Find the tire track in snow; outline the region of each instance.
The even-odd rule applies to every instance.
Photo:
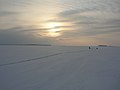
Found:
[[[40,57],[36,58],[28,59],[20,61],[7,63],[3,64],[0,64],[0,67],[12,65],[17,64],[23,63],[27,62],[34,61],[42,59],[51,57],[63,54],[68,53],[77,53],[87,51],[89,50],[79,50],[77,51],[71,51],[58,53],[53,54]]]
[[[34,88],[35,87],[39,88],[40,89],[46,88],[44,86],[49,86],[49,84],[51,84],[51,81],[56,82],[54,80],[58,80],[58,81],[61,80],[62,78],[65,78],[65,79],[67,78],[67,81],[64,81],[64,83],[67,83],[67,81],[72,77],[74,76],[74,73],[68,71],[66,69],[67,73],[70,73],[68,74],[68,77],[66,77],[66,73],[62,73],[62,74],[61,73],[56,73],[56,74],[54,74],[52,76],[47,79],[45,78],[45,79],[43,83],[41,83],[41,81],[39,82],[39,80],[35,82],[34,82],[34,84],[32,84],[33,86],[28,86],[26,88],[32,88],[32,87]],[[80,72],[83,69],[84,65],[81,66],[81,68],[77,68],[77,66],[79,66],[79,63],[73,63],[74,61],[72,62],[72,61],[70,61],[72,63],[69,66],[75,66],[75,67],[73,71],[75,71],[75,73],[77,73],[77,71],[79,71],[79,69],[80,69]],[[68,55],[69,53],[78,53],[78,52],[85,52],[89,50],[70,51],[70,52],[68,52]],[[84,60],[85,58],[84,57],[88,57],[92,55],[88,53],[88,54],[80,57],[81,60]],[[59,66],[59,64],[61,64],[61,62],[59,63],[58,65],[52,66],[53,67]],[[65,67],[63,67],[63,70],[65,70],[66,68]],[[63,54],[66,54],[67,52],[64,52]],[[77,62],[79,62],[79,60],[76,60]],[[68,61],[66,62],[67,65]],[[83,63],[86,63],[86,62],[83,62]],[[77,66],[74,65],[77,64]],[[49,70],[51,67],[49,67]],[[77,68],[77,70],[75,68]],[[63,74],[65,74],[63,75]],[[61,66],[62,67],[62,66]],[[36,70],[36,69],[35,69]],[[45,70],[46,71],[46,70]],[[61,78],[61,79],[60,79]],[[83,81],[83,80],[82,80]],[[60,83],[61,84],[61,83]],[[63,85],[63,84],[62,84]],[[81,87],[82,88],[82,87]],[[45,90],[45,89],[44,89]],[[57,89],[56,90],[57,90]],[[61,90],[62,90],[62,89]]]
[[[64,53],[55,53],[57,54],[53,54],[49,55],[36,58],[28,59],[16,62],[7,63],[3,64],[0,65],[0,67],[11,65],[16,64],[27,62],[33,61],[45,58],[47,58],[55,56],[62,54]]]

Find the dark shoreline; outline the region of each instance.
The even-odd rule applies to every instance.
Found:
[[[47,44],[0,44],[0,46],[51,46],[53,45]]]

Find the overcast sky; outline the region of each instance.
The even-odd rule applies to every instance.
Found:
[[[95,45],[102,44],[115,45],[120,46],[120,0],[0,0],[0,44],[16,44],[21,43],[19,44],[26,43],[33,43],[44,44],[63,45]]]

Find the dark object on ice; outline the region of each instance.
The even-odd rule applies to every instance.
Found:
[[[96,49],[98,49],[97,47]]]
[[[107,47],[107,45],[97,45],[100,47]]]
[[[88,48],[91,49],[91,47]]]

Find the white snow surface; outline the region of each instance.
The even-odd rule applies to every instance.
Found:
[[[97,47],[93,47],[89,50],[87,46],[86,47],[70,46],[0,46],[0,90],[120,90],[120,47],[98,47],[98,49],[95,48]]]

